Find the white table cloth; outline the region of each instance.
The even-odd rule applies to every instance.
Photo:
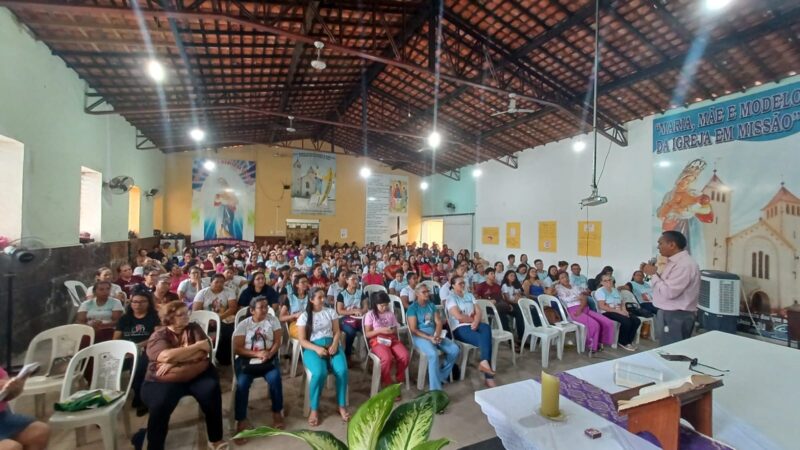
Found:
[[[699,363],[730,371],[720,378],[725,385],[713,391],[713,414],[714,438],[740,450],[761,449],[800,449],[800,414],[797,409],[800,404],[800,390],[797,385],[797,378],[800,374],[800,351],[750,338],[715,331],[711,331],[677,343],[618,359],[574,369],[567,372],[610,393],[618,392],[625,389],[613,383],[613,364],[618,361],[650,367],[663,372],[667,381],[692,375],[687,361],[668,361],[659,356],[661,352],[698,358]],[[699,366],[695,368],[711,375],[720,373],[706,367]]]
[[[570,450],[618,450],[622,449],[653,450],[658,448],[645,440],[610,422],[562,396],[560,398],[560,407],[567,417],[564,422],[556,422],[545,419],[535,412],[540,404],[541,388],[540,384],[532,379],[475,392],[475,399],[502,441],[505,448],[511,450],[555,450],[559,449]],[[594,428],[602,431],[602,437],[594,440],[587,437],[583,431],[588,428]]]

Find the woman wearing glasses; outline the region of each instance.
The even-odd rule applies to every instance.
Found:
[[[474,297],[465,290],[466,284],[462,275],[456,275],[451,280],[451,290],[446,303],[446,307],[449,314],[449,324],[454,337],[458,340],[478,347],[480,352],[480,361],[477,369],[484,374],[486,387],[495,387],[494,372],[490,366],[492,347],[492,334],[489,325],[481,321],[481,310],[477,307]]]
[[[619,337],[619,344],[624,350],[633,351],[637,349],[632,345],[641,322],[636,316],[629,314],[626,308],[619,292],[614,285],[614,279],[609,275],[603,275],[601,278],[601,287],[595,291],[594,296],[597,302],[597,306],[604,316],[620,324]]]
[[[450,340],[442,337],[443,323],[435,305],[430,302],[430,292],[427,286],[419,283],[415,289],[415,301],[410,304],[407,313],[407,321],[414,345],[419,351],[427,357],[430,390],[442,390],[442,381],[449,377],[460,351],[458,346]],[[438,349],[444,353],[444,365],[439,359]]]

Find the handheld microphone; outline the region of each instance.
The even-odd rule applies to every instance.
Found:
[[[652,257],[648,260],[648,264],[651,265],[655,265],[657,261],[657,259],[656,257]]]

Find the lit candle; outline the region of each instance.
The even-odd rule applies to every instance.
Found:
[[[542,389],[541,394],[541,414],[547,417],[558,417],[560,414],[559,404],[560,386],[560,379],[543,371],[541,373],[541,385]]]

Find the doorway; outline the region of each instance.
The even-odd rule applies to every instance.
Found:
[[[439,219],[424,219],[421,228],[421,242],[430,244],[437,243],[441,246],[443,243],[444,221],[440,217]]]
[[[316,245],[319,241],[319,220],[314,220],[286,219],[286,240],[289,242],[299,242],[304,245]]]

